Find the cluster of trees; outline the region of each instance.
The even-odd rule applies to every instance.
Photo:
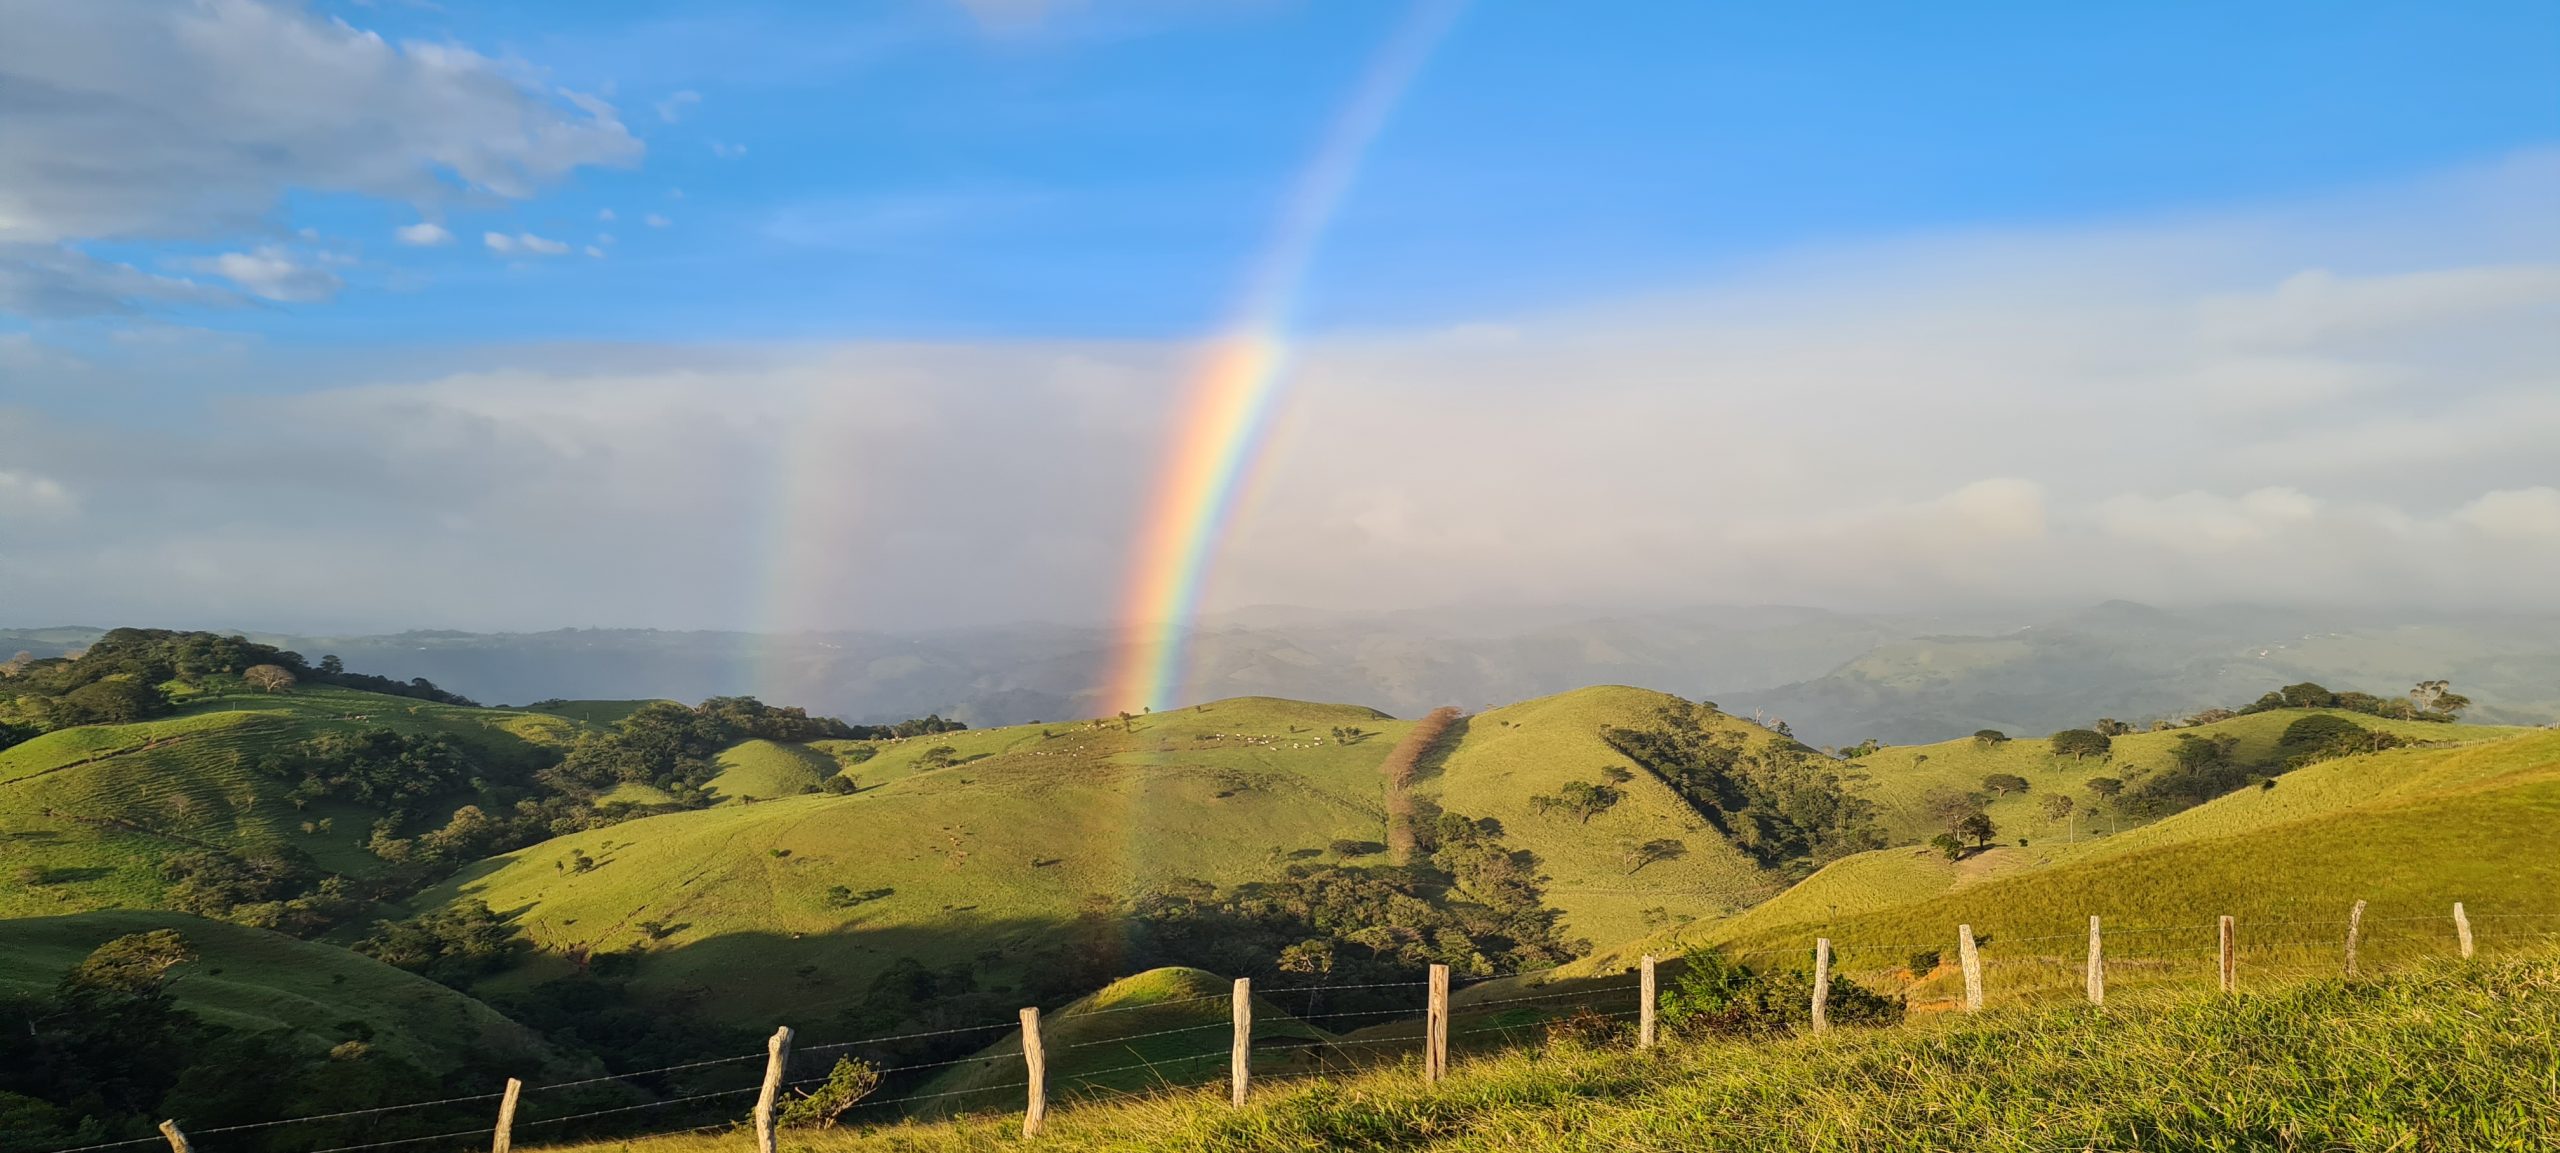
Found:
[[[324,683],[443,703],[469,705],[469,699],[445,692],[421,677],[407,682],[348,672],[334,655],[312,666],[301,654],[219,633],[121,628],[109,631],[81,653],[42,659],[23,652],[0,664],[0,748],[46,731],[89,724],[126,723],[165,714],[174,706],[166,684],[209,689],[229,678],[262,691],[281,691],[303,682]]]
[[[880,726],[855,726],[834,718],[810,717],[803,708],[770,706],[749,696],[711,697],[696,707],[661,700],[641,706],[607,732],[582,734],[559,764],[541,774],[547,783],[561,791],[606,790],[626,781],[653,785],[688,805],[706,805],[712,800],[702,789],[719,772],[716,755],[738,741],[757,738],[790,742],[824,739],[875,739],[888,734]],[[932,724],[947,725],[938,718],[927,718]]]
[[[2468,697],[2454,692],[2446,680],[2421,681],[2402,697],[2381,697],[2357,691],[2335,692],[2313,682],[2302,682],[2269,692],[2236,713],[2247,714],[2279,709],[2335,709],[2395,719],[2450,723],[2473,704]]]
[[[1544,905],[1534,855],[1504,846],[1497,822],[1440,813],[1424,838],[1429,863],[1404,866],[1297,865],[1277,880],[1221,888],[1198,880],[1162,885],[1133,902],[1134,941],[1144,964],[1187,964],[1300,986],[1350,986],[1418,979],[1432,963],[1448,964],[1457,974],[1482,977],[1560,964],[1587,947],[1561,937],[1557,911]],[[1366,990],[1347,990],[1308,1009],[1315,1017],[1402,1004],[1396,997],[1382,1004]]]
[[[1793,741],[1771,742],[1752,749],[1740,732],[1714,727],[1711,706],[1686,704],[1663,708],[1651,727],[1611,727],[1601,735],[1617,751],[1671,785],[1730,840],[1765,866],[1805,872],[1842,856],[1882,846],[1884,837],[1874,822],[1872,804],[1849,794],[1827,759]]]

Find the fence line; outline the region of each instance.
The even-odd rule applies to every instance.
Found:
[[[1023,1009],[1017,1021],[908,1032],[800,1048],[796,1054],[811,1056],[863,1047],[1013,1028],[1021,1029],[1024,1050],[884,1067],[884,1076],[1020,1059],[1028,1076],[1020,1081],[859,1101],[851,1109],[872,1109],[1026,1089],[1025,1135],[1037,1135],[1046,1106],[1047,1055],[1226,1028],[1231,1033],[1217,1049],[1071,1073],[1071,1084],[1087,1093],[1102,1089],[1095,1080],[1142,1069],[1158,1072],[1158,1087],[1173,1085],[1169,1071],[1227,1055],[1233,1105],[1245,1105],[1249,1084],[1335,1073],[1330,1057],[1373,1047],[1417,1045],[1426,1081],[1436,1083],[1447,1074],[1449,1040],[1498,1034],[1513,1036],[1554,1023],[1552,1016],[1450,1031],[1452,1015],[1508,1015],[1537,1005],[1572,1010],[1582,1019],[1638,1020],[1637,1045],[1651,1047],[1659,1001],[1654,956],[1645,955],[1634,982],[1603,976],[1571,979],[1552,991],[1452,1004],[1449,966],[1433,964],[1426,980],[1255,989],[1240,979],[1233,991],[1057,1014],[1056,1022],[1231,999],[1233,1019],[1081,1041],[1043,1050],[1037,1009]],[[2102,1006],[2110,969],[2132,978],[2183,970],[2192,959],[2215,958],[2209,971],[2223,994],[2237,993],[2243,959],[2333,950],[2344,977],[2359,977],[2362,959],[2422,950],[2473,957],[2476,922],[2560,921],[2555,912],[2470,912],[2458,901],[2447,915],[2366,916],[2367,901],[2357,900],[2337,919],[2289,917],[2253,922],[2226,916],[2197,924],[2119,926],[2090,917],[2085,959],[2063,949],[2015,954],[2015,946],[2082,940],[2080,932],[2011,938],[1954,925],[1952,939],[1962,963],[1964,1011],[1984,1008],[1983,963],[2027,972],[2028,984],[2000,991],[2036,995],[2068,967],[2079,969],[2090,1005]],[[495,1125],[324,1148],[311,1153],[347,1153],[495,1134],[497,1147],[507,1146],[518,1091],[535,1094],[766,1059],[764,1083],[521,1122],[520,1128],[533,1129],[755,1093],[758,1146],[772,1151],[782,1091],[826,1082],[828,1075],[786,1080],[792,1032],[779,1029],[765,1053],[704,1060],[534,1086],[509,1080],[507,1090],[207,1128],[196,1137],[503,1100]],[[1254,1045],[1250,996],[1391,989],[1425,989],[1419,1006],[1321,1015],[1317,1019],[1420,1015],[1420,1035],[1323,1038]],[[1781,956],[1812,963],[1811,1028],[1823,1031],[1832,983],[1851,973],[1832,964],[1840,954],[1905,950],[1942,956],[1946,942],[1867,942],[1820,939],[1799,946],[1720,953],[1728,959]],[[40,1153],[93,1153],[166,1141],[175,1153],[194,1153],[175,1120],[161,1123],[162,1135],[60,1148]],[[1249,1057],[1256,1054],[1308,1053],[1324,1063],[1317,1069],[1252,1075]],[[2515,930],[2492,935],[2501,943],[2560,939],[2559,928]],[[1914,986],[1945,968],[1943,960],[1923,974],[1904,967],[1859,968],[1859,976],[1907,974]],[[2214,933],[2211,944],[2180,945],[2160,938],[2185,932]],[[1551,974],[1556,966],[1484,979],[1466,987]],[[739,1126],[742,1118],[667,1132],[699,1132]],[[1600,1002],[1631,995],[1634,1006],[1603,1011]],[[2327,933],[2266,933],[2270,929],[2323,929]]]

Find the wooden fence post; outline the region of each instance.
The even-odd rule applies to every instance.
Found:
[[[1649,954],[1641,956],[1639,980],[1639,1018],[1638,1049],[1650,1049],[1655,1045],[1657,1028],[1656,1021],[1657,981],[1655,956]]]
[[[173,1120],[163,1120],[157,1128],[168,1142],[173,1153],[191,1153],[191,1147],[187,1138]]]
[[[2221,915],[2218,924],[2218,970],[2220,991],[2224,994],[2236,993],[2236,925],[2232,915]]]
[[[1983,1004],[1982,972],[1976,938],[1970,924],[1960,924],[1959,929],[1959,958],[1964,984],[1964,1007],[1967,1012],[1979,1012]]]
[[[2459,954],[2462,959],[2471,959],[2474,955],[2474,940],[2470,923],[2463,903],[2458,901],[2453,904],[2453,918],[2457,936]]]
[[[1815,966],[1811,995],[1811,1029],[1817,1034],[1828,1030],[1827,1006],[1830,980],[1831,954],[1831,941],[1827,938],[1819,938],[1816,943]]]
[[[1447,1049],[1449,1016],[1449,968],[1442,963],[1429,966],[1427,1002],[1424,1072],[1427,1083],[1436,1084],[1446,1075],[1448,1055]]]
[[[512,1077],[507,1080],[503,1093],[493,1137],[492,1153],[510,1153],[512,1127],[522,1086],[521,1080]]]
[[[2089,919],[2089,934],[2085,976],[2086,998],[2092,1006],[2103,1005],[2105,977],[2101,933],[2101,921],[2099,916],[2093,914]]]
[[[1045,1118],[1046,1097],[1045,1086],[1045,1056],[1039,1032],[1040,1011],[1035,1007],[1027,1007],[1020,1010],[1023,1052],[1027,1070],[1026,1109],[1022,1132],[1025,1139],[1037,1136],[1041,1131]]]
[[[2359,972],[2359,953],[2361,922],[2367,904],[2366,900],[2358,899],[2351,909],[2345,945],[2344,970],[2347,977],[2356,977]]]
[[[776,1153],[776,1111],[794,1032],[787,1026],[778,1028],[768,1041],[768,1064],[753,1117],[759,1153]]]
[[[1249,977],[1234,980],[1232,996],[1231,1104],[1240,1109],[1245,1105],[1249,1088],[1252,1029],[1252,1009]]]

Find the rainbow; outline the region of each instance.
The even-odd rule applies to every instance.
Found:
[[[1143,514],[1119,616],[1131,634],[1106,681],[1105,709],[1167,708],[1186,676],[1187,641],[1218,545],[1233,529],[1240,494],[1262,456],[1288,364],[1287,323],[1321,237],[1353,182],[1359,165],[1395,107],[1462,8],[1464,0],[1417,0],[1400,26],[1380,50],[1285,201],[1272,241],[1253,265],[1231,319],[1211,343],[1177,404],[1168,453]]]

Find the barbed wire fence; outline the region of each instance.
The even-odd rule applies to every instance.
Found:
[[[321,1146],[302,1153],[457,1153],[482,1147],[508,1153],[518,1135],[559,1140],[623,1117],[644,1122],[619,1138],[748,1129],[761,1153],[771,1153],[787,1093],[828,1082],[832,1071],[792,1078],[793,1063],[899,1044],[989,1034],[992,1051],[951,1059],[873,1066],[883,1079],[906,1079],[908,1092],[853,1101],[843,1116],[954,1116],[1020,1109],[1027,1138],[1045,1126],[1051,1059],[1063,1056],[1069,1091],[1086,1096],[1199,1088],[1225,1081],[1233,1105],[1243,1107],[1255,1082],[1289,1082],[1409,1062],[1433,1085],[1448,1076],[1452,1040],[1494,1049],[1541,1037],[1549,1028],[1632,1025],[1636,1048],[1656,1047],[1662,998],[1654,955],[1615,973],[1561,976],[1571,965],[1485,977],[1452,994],[1450,966],[1431,964],[1423,980],[1255,989],[1250,979],[1236,979],[1230,991],[1060,1013],[1051,1023],[1066,1028],[1118,1013],[1157,1012],[1227,1000],[1230,1018],[1044,1045],[1040,1010],[1027,1007],[1013,1020],[795,1046],[793,1029],[777,1029],[765,1051],[534,1085],[510,1079],[497,1091],[193,1130],[165,1120],[158,1135],[42,1150],[38,1153],[103,1153],[166,1143],[176,1153],[230,1153],[235,1139],[292,1126],[371,1121],[444,1109],[457,1117],[451,1131]],[[2084,931],[2004,936],[1961,923],[1941,942],[1814,939],[1807,945],[1703,950],[1735,965],[1812,968],[1806,1023],[1813,1034],[1830,1031],[1835,981],[1899,993],[1909,1005],[1973,1013],[1998,1003],[2030,1005],[2067,991],[2103,1007],[2110,988],[2144,990],[2209,980],[2220,994],[2239,994],[2247,983],[2325,974],[2357,977],[2433,957],[2473,958],[2484,946],[2503,951],[2560,943],[2560,912],[2471,911],[2456,901],[2448,914],[2368,916],[2360,899],[2342,916],[2242,920],[2228,915],[2168,925],[2116,925],[2092,914]],[[1338,1037],[1297,1021],[1257,1039],[1254,1007],[1294,997],[1390,990],[1420,992],[1419,1004],[1321,1014],[1327,1023],[1382,1019]],[[654,1078],[661,1086],[657,1099],[582,1109],[570,1090],[639,1091]],[[728,1108],[731,1100],[745,1110],[707,1124],[649,1127],[661,1110]],[[753,1083],[705,1089],[672,1080],[678,1074],[719,1077],[731,1071],[761,1074]],[[1095,1069],[1075,1055],[1107,1046],[1134,1060]],[[1193,1035],[1215,1045],[1191,1050],[1172,1040]],[[541,1115],[554,1099],[573,1111]]]

